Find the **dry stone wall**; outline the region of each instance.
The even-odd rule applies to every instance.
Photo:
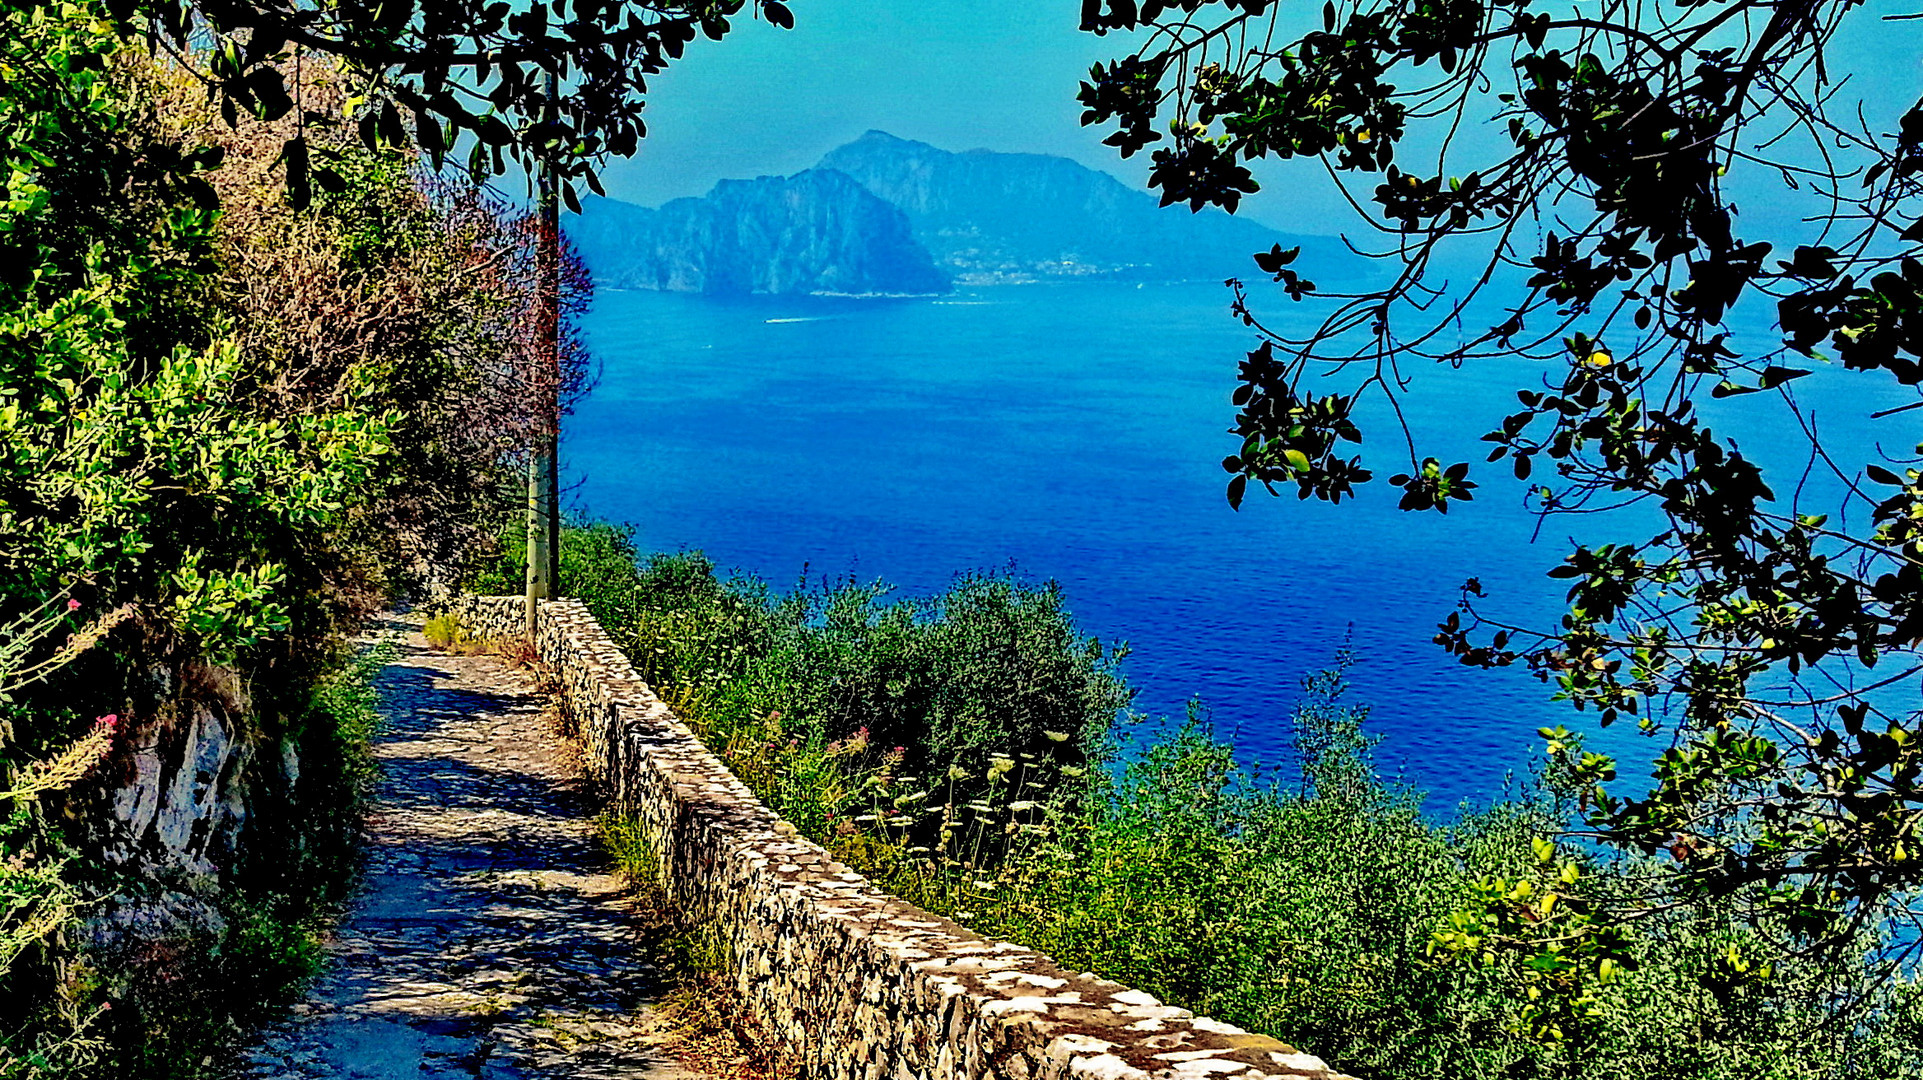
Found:
[[[1346,1080],[1316,1058],[1270,1038],[1176,1008],[1113,981],[1068,971],[1033,949],[986,938],[880,891],[770,811],[712,755],[640,677],[583,605],[565,600],[542,604],[537,649],[559,677],[566,711],[583,744],[590,770],[617,808],[636,819],[663,872],[663,884],[684,912],[715,930],[730,947],[736,981],[753,1018],[779,1038],[807,1075],[835,1080],[1268,1080]],[[525,611],[521,598],[469,597],[459,602],[463,615],[485,637],[524,635]]]

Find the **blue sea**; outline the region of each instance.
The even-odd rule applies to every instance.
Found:
[[[1539,527],[1504,465],[1483,466],[1480,436],[1516,407],[1513,392],[1547,372],[1525,361],[1413,373],[1411,425],[1421,454],[1477,463],[1484,482],[1476,500],[1442,515],[1401,513],[1383,482],[1339,507],[1253,492],[1238,513],[1223,498],[1235,364],[1256,340],[1229,312],[1222,286],[1097,283],[984,287],[937,299],[711,298],[604,290],[583,328],[602,369],[597,387],[568,422],[563,458],[578,509],[634,525],[643,550],[702,549],[720,565],[788,587],[803,575],[886,580],[907,596],[939,591],[961,570],[1007,568],[1060,583],[1084,632],[1130,646],[1124,669],[1146,714],[1179,717],[1194,699],[1251,764],[1286,763],[1289,713],[1304,679],[1352,645],[1351,700],[1369,707],[1383,768],[1429,791],[1432,809],[1489,798],[1529,768],[1539,725],[1561,723],[1594,733],[1593,719],[1549,700],[1552,690],[1521,671],[1464,669],[1430,642],[1468,577],[1482,580],[1486,610],[1525,624],[1554,625],[1564,588],[1543,575],[1567,551],[1573,520],[1597,530],[1598,519],[1557,519]],[[1377,411],[1362,453],[1381,478],[1407,467],[1399,432]],[[1617,727],[1598,743],[1631,762],[1658,749]],[[1261,308],[1273,320],[1310,319],[1314,311],[1276,296]],[[1845,419],[1877,406],[1859,387],[1842,386]]]

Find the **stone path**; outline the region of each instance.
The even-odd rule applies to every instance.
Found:
[[[656,1021],[648,1006],[661,989],[656,971],[638,952],[635,919],[621,882],[611,874],[589,821],[596,808],[568,744],[554,733],[526,677],[491,656],[447,656],[430,650],[414,624],[395,622],[400,654],[379,680],[388,724],[376,751],[384,769],[372,811],[365,883],[330,947],[331,964],[289,1020],[270,1030],[243,1063],[242,1076],[259,1080],[560,1080],[696,1080],[653,1045]]]

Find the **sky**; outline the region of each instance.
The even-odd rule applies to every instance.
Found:
[[[1107,130],[1081,127],[1076,92],[1092,65],[1126,56],[1133,47],[1125,36],[1082,33],[1078,0],[971,0],[965,3],[900,0],[794,0],[795,29],[784,31],[757,21],[743,21],[719,43],[700,38],[677,64],[652,81],[646,112],[650,132],[634,159],[612,163],[603,176],[610,196],[651,206],[676,197],[703,195],[717,179],[797,172],[814,164],[825,153],[873,128],[954,151],[977,148],[1062,155],[1142,187],[1147,177],[1147,150],[1126,161],[1100,142]],[[1263,221],[1315,216],[1266,191],[1248,210]],[[1331,192],[1324,210],[1337,209]]]
[[[1093,167],[1119,166],[1097,132],[1080,128],[1074,92],[1092,63],[1117,57],[1119,40],[1079,32],[1079,5],[1073,0],[973,0],[967,3],[931,3],[908,0],[796,0],[793,31],[744,20],[721,42],[698,39],[679,63],[653,81],[647,111],[650,133],[636,157],[607,170],[610,195],[652,205],[667,198],[704,193],[717,178],[799,172],[829,150],[873,128],[955,150],[978,147],[1066,155]]]
[[[831,149],[873,128],[954,151],[976,148],[1062,155],[1144,188],[1148,151],[1126,162],[1100,141],[1107,129],[1081,127],[1075,93],[1092,64],[1126,56],[1134,46],[1127,35],[1098,36],[1079,31],[1079,0],[793,0],[796,28],[787,31],[744,18],[723,41],[696,40],[684,58],[651,82],[646,112],[650,132],[634,159],[611,162],[603,177],[611,196],[644,205],[705,193],[718,179],[797,173]],[[1831,54],[1831,72],[1853,79],[1843,98],[1862,96],[1884,131],[1923,90],[1923,21],[1888,22],[1879,17],[1915,9],[1914,0],[1873,0],[1851,16]],[[1257,165],[1263,190],[1245,202],[1241,213],[1290,232],[1325,235],[1353,229],[1357,219],[1317,163],[1296,161]],[[1739,177],[1735,198],[1758,232],[1764,221],[1784,225],[1812,208],[1774,175],[1755,170]],[[1495,155],[1507,149],[1507,139],[1495,124],[1472,126],[1457,145]],[[1283,21],[1298,32],[1319,21],[1320,3],[1283,0]]]

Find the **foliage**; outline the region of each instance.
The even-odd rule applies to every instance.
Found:
[[[307,699],[301,713],[304,721],[300,726],[302,756],[321,771],[308,779],[339,785],[340,791],[320,794],[319,805],[346,807],[361,806],[378,774],[372,748],[383,722],[374,680],[397,656],[391,640],[363,647],[305,687]],[[338,853],[319,857],[337,862],[351,854],[350,830],[359,827],[350,821],[336,827]],[[290,883],[307,875],[290,873]]]
[[[201,162],[158,134],[137,102],[109,79],[119,42],[76,7],[67,21],[35,21],[17,12],[0,12],[0,48],[16,77],[0,102],[0,167],[13,177],[0,212],[0,239],[25,271],[0,284],[0,591],[36,599],[69,580],[89,580],[96,595],[142,596],[181,633],[227,648],[246,647],[289,625],[286,604],[274,597],[288,563],[261,550],[290,532],[321,527],[388,449],[387,416],[352,409],[362,386],[349,386],[339,407],[289,419],[261,415],[244,405],[245,357],[216,327],[166,339],[140,332],[163,319],[148,305],[200,290],[185,279],[204,264],[213,243],[214,218],[183,183],[197,178],[189,165],[153,177],[152,159]],[[120,213],[110,208],[123,200],[146,205],[146,213]],[[106,174],[80,172],[76,160]]]
[[[832,792],[798,776],[883,767],[902,779],[919,776],[952,792],[961,806],[999,787],[1019,760],[1047,769],[1083,769],[1129,696],[1115,669],[1121,653],[1078,635],[1055,585],[1032,586],[1005,575],[964,575],[939,597],[889,602],[886,586],[821,582],[777,599],[756,581],[722,582],[699,554],[653,555],[641,564],[630,620],[611,624],[618,643],[628,647],[644,677],[679,696],[713,745],[728,747],[731,763],[788,786],[802,802],[777,804],[792,820],[814,826],[849,817],[855,792]],[[929,822],[920,829],[924,841],[935,841],[938,827]]]
[[[4,980],[25,954],[36,960],[71,922],[85,899],[63,873],[72,856],[46,827],[39,797],[63,791],[84,777],[108,754],[119,717],[101,716],[85,734],[34,757],[24,757],[14,742],[14,721],[24,719],[10,695],[45,678],[93,645],[124,616],[117,613],[77,628],[72,623],[75,608],[62,597],[47,602],[0,627],[0,707],[13,714],[0,713],[0,797],[0,849],[9,856],[0,865],[0,980]],[[53,1023],[19,1025],[15,1019],[0,1027],[0,1076],[13,1080],[56,1075],[89,1062],[100,1050],[99,1040],[87,1030],[97,1016],[63,984],[41,1008],[54,1017]],[[63,627],[70,631],[60,646],[48,652],[44,643]]]
[[[299,117],[233,127],[196,98],[198,53],[158,58],[128,47],[129,24],[98,3],[0,6],[0,621],[32,619],[68,587],[97,621],[51,654],[0,643],[0,664],[34,664],[0,686],[18,697],[0,727],[0,800],[14,811],[81,775],[107,744],[104,730],[73,742],[73,717],[113,709],[146,735],[210,697],[240,725],[234,736],[297,757],[299,782],[255,783],[281,766],[280,754],[237,755],[243,779],[221,778],[249,798],[244,849],[217,867],[218,912],[192,897],[184,923],[225,925],[207,941],[154,940],[140,955],[110,955],[51,931],[75,905],[181,899],[140,860],[103,858],[99,784],[76,788],[55,813],[16,814],[0,825],[0,931],[11,966],[0,972],[7,1068],[66,1071],[92,1056],[101,1075],[186,1075],[240,1023],[258,1019],[314,960],[316,919],[350,867],[357,805],[371,778],[372,697],[364,676],[330,677],[342,651],[337,633],[401,588],[462,559],[495,528],[501,481],[545,417],[528,399],[530,386],[566,394],[553,372],[533,370],[537,315],[583,300],[578,272],[564,278],[559,298],[533,287],[548,270],[532,220],[468,186],[424,179],[410,153],[367,150],[321,123],[307,136],[356,186],[328,192],[299,214],[285,207],[275,159]],[[309,64],[296,91],[316,110],[344,108],[342,82],[322,64]],[[131,749],[117,744],[108,760],[130,770]]]
[[[0,241],[26,271],[0,285],[0,564],[9,588],[31,594],[85,575],[104,596],[144,596],[189,638],[243,649],[300,621],[363,612],[382,588],[450,566],[494,530],[509,459],[532,440],[542,415],[535,399],[581,385],[583,355],[572,341],[553,387],[532,341],[545,300],[535,222],[463,186],[417,181],[408,156],[326,139],[356,182],[302,215],[287,213],[267,179],[274,133],[293,121],[224,133],[178,67],[128,56],[95,9],[76,4],[55,20],[44,12],[0,14],[14,82],[0,107],[0,147],[15,178],[0,216]],[[587,287],[576,262],[563,280],[563,316],[580,311]],[[319,105],[341,101],[339,82],[314,74],[302,87]],[[329,597],[333,611],[292,612],[288,596]]]
[[[696,3],[625,0],[619,3],[467,3],[368,7],[325,3],[213,3],[200,0],[112,0],[97,15],[116,36],[174,56],[195,77],[231,128],[250,118],[271,122],[291,118],[275,160],[296,208],[306,208],[316,191],[340,192],[351,183],[338,146],[311,140],[312,132],[339,125],[368,149],[406,149],[427,155],[439,173],[447,156],[465,150],[468,167],[477,178],[546,162],[564,179],[561,196],[578,209],[574,178],[600,192],[595,166],[609,154],[632,156],[647,129],[641,117],[649,79],[680,58],[698,34],[720,40],[744,11],[786,29],[794,18],[783,0],[702,0]],[[353,90],[338,110],[315,106],[302,85],[303,67],[336,63],[352,76]],[[58,17],[72,9],[64,0],[31,0],[20,9],[26,18]]]
[[[575,326],[590,293],[585,270],[563,242],[558,278],[552,273],[539,219],[474,186],[425,175],[414,155],[393,150],[364,151],[340,132],[316,131],[307,137],[336,150],[347,187],[321,196],[307,214],[288,211],[271,170],[279,140],[295,128],[292,117],[229,131],[179,65],[157,65],[149,75],[162,84],[161,116],[185,137],[211,139],[224,164],[208,178],[222,206],[218,259],[225,283],[217,298],[248,358],[249,406],[271,416],[296,417],[332,409],[358,380],[369,385],[360,408],[389,414],[407,437],[393,442],[362,497],[340,515],[335,546],[354,554],[331,560],[326,579],[371,578],[361,588],[373,591],[451,577],[475,547],[489,543],[509,505],[503,495],[519,458],[586,386],[586,356]],[[312,103],[338,109],[344,92],[340,75],[310,67],[300,89]],[[558,353],[547,355],[559,311]]]
[[[1489,461],[1506,460],[1543,516],[1653,509],[1660,524],[1616,542],[1578,545],[1550,575],[1570,584],[1560,626],[1523,628],[1485,614],[1475,580],[1436,641],[1471,666],[1523,664],[1604,725],[1627,718],[1658,742],[1653,785],[1624,792],[1614,760],[1590,752],[1567,758],[1587,833],[1664,865],[1616,914],[1664,911],[1663,897],[1725,900],[1789,950],[1848,946],[1890,914],[1910,913],[1923,875],[1914,834],[1923,812],[1913,698],[1889,691],[1922,671],[1918,532],[1923,486],[1898,430],[1862,459],[1827,445],[1798,389],[1820,378],[1875,389],[1923,384],[1917,333],[1923,114],[1839,79],[1825,52],[1856,4],[1744,1],[1661,9],[1616,2],[1564,13],[1524,0],[1325,4],[1320,27],[1290,41],[1268,0],[1086,0],[1085,29],[1147,31],[1134,56],[1095,68],[1081,92],[1085,123],[1114,123],[1108,141],[1126,156],[1173,133],[1152,157],[1164,202],[1233,207],[1255,185],[1246,164],[1262,157],[1317,157],[1353,200],[1398,272],[1386,287],[1335,297],[1317,330],[1296,338],[1260,321],[1238,282],[1236,312],[1261,338],[1240,369],[1228,498],[1239,505],[1251,481],[1337,502],[1373,475],[1343,444],[1360,443],[1359,395],[1402,396],[1418,359],[1459,366],[1528,358],[1516,413],[1491,420]],[[1443,509],[1474,494],[1470,465],[1425,457],[1410,437],[1407,467],[1391,479],[1405,509]],[[1734,195],[1781,183],[1809,214],[1738,221]],[[1255,261],[1294,301],[1321,295],[1279,246]],[[1762,452],[1711,426],[1709,402],[1737,398],[1718,412],[1788,443]],[[1743,355],[1735,326],[1773,309],[1781,340]],[[1507,139],[1454,138],[1486,115]],[[1544,735],[1565,752],[1575,744],[1555,728]]]
[[[827,587],[812,606],[773,596],[755,582],[721,582],[702,557],[652,555],[640,565],[635,622],[611,627],[647,677],[752,790],[811,837],[891,891],[989,934],[1043,949],[1066,965],[1120,979],[1183,1006],[1286,1039],[1370,1080],[1515,1078],[1923,1078],[1923,996],[1908,978],[1887,979],[1868,959],[1874,946],[1778,956],[1768,978],[1756,977],[1764,940],[1735,904],[1696,896],[1627,920],[1568,894],[1567,873],[1603,894],[1632,892],[1656,868],[1649,859],[1542,840],[1568,818],[1576,786],[1557,768],[1500,802],[1437,819],[1423,812],[1421,793],[1379,780],[1364,710],[1346,703],[1341,667],[1310,680],[1293,718],[1298,769],[1287,784],[1243,770],[1195,711],[1184,725],[1103,725],[1088,768],[1023,754],[991,755],[972,786],[939,767],[920,773],[905,766],[915,749],[877,746],[869,734],[821,729],[784,710],[815,699],[780,682],[798,677],[854,689],[877,660],[855,642],[839,650],[795,648],[792,618],[855,586]],[[799,633],[837,641],[820,619],[800,622]],[[923,674],[975,687],[966,672],[940,668]],[[1594,943],[1606,937],[1615,960],[1604,970]]]

